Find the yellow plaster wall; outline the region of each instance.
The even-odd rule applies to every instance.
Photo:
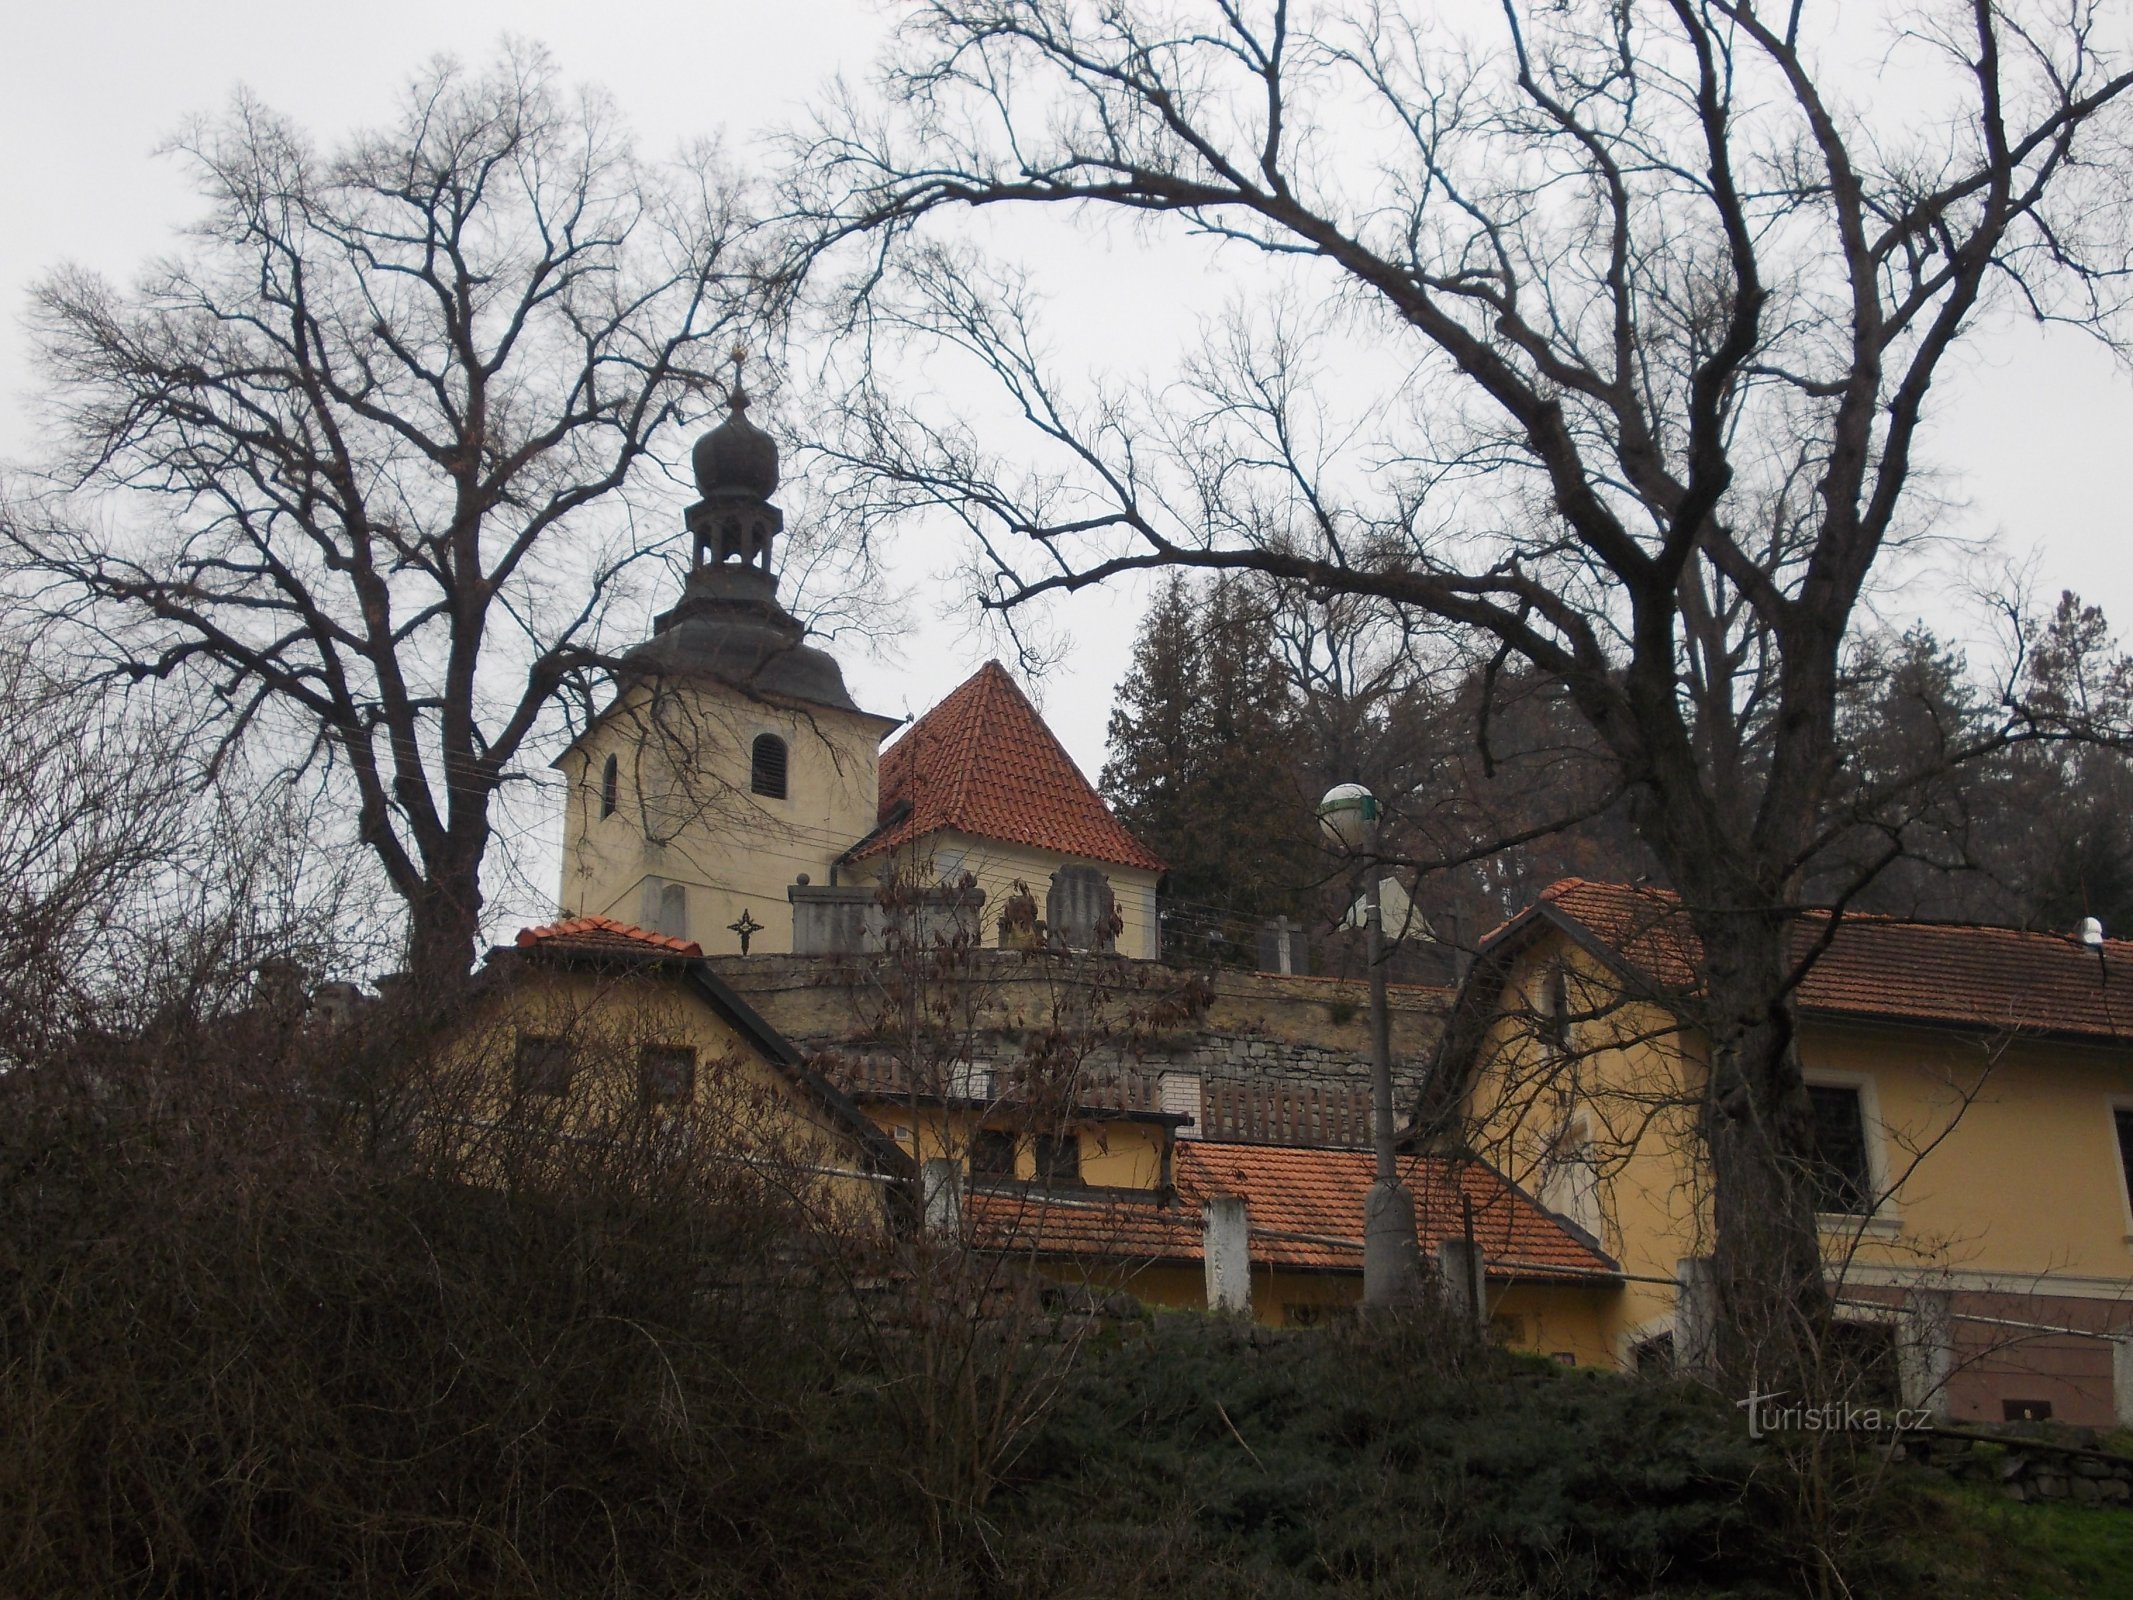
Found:
[[[1863,1231],[1832,1229],[1833,1247],[1856,1247],[1854,1273],[1868,1279],[1925,1264],[1947,1269],[1966,1285],[2022,1287],[2037,1273],[2133,1295],[2133,1228],[2113,1117],[2113,1106],[2133,1104],[2133,1052],[2031,1038],[2002,1039],[1907,1027],[1840,1027],[1811,1023],[1802,1029],[1802,1065],[1810,1079],[1863,1083],[1870,1155],[1878,1183],[1896,1190]]]
[[[1470,1088],[1468,1111],[1477,1150],[1530,1193],[1546,1190],[1550,1147],[1561,1128],[1584,1122],[1601,1157],[1599,1240],[1630,1281],[1603,1299],[1597,1333],[1615,1360],[1625,1359],[1630,1342],[1671,1322],[1675,1302],[1670,1284],[1679,1259],[1707,1250],[1708,1201],[1686,1152],[1694,1145],[1693,1100],[1704,1071],[1693,1040],[1685,1039],[1656,1007],[1622,1002],[1604,968],[1577,945],[1558,935],[1540,940],[1509,975],[1481,1055],[1486,1066]],[[1535,1019],[1547,1013],[1547,974],[1559,962],[1567,971],[1572,1010],[1591,1017],[1574,1025],[1568,1056],[1555,1054],[1536,1030]]]
[[[1082,1181],[1089,1187],[1154,1190],[1161,1184],[1167,1130],[1160,1125],[1119,1121],[1087,1121],[1074,1126],[1080,1149]],[[980,1127],[1013,1129],[1018,1121],[1010,1107],[992,1111],[870,1101],[861,1106],[866,1115],[916,1160],[951,1157],[967,1165],[971,1136]],[[1034,1146],[1025,1138],[1017,1147],[1016,1177],[1026,1181],[1036,1177]]]
[[[1262,1325],[1280,1327],[1316,1325],[1322,1316],[1351,1308],[1361,1301],[1361,1273],[1316,1273],[1277,1269],[1258,1261],[1251,1268],[1252,1319]],[[1175,1310],[1205,1310],[1206,1303],[1204,1270],[1201,1266],[1164,1262],[1108,1269],[1100,1279],[1106,1286],[1122,1288],[1149,1306]],[[1055,1269],[1069,1277],[1076,1268]]]
[[[1617,1302],[1622,1291],[1611,1287],[1516,1283],[1490,1287],[1491,1335],[1506,1347],[1555,1358],[1566,1354],[1577,1367],[1613,1368],[1617,1365],[1616,1330],[1622,1318]],[[1500,1319],[1515,1319],[1515,1330]]]
[[[646,879],[684,884],[688,891],[687,935],[710,953],[738,952],[739,937],[727,928],[745,909],[762,930],[750,942],[753,953],[783,953],[792,949],[792,913],[786,890],[803,872],[817,885],[830,881],[832,862],[876,824],[879,740],[896,724],[889,718],[752,699],[714,684],[666,685],[658,699],[642,684],[629,690],[555,763],[568,780],[559,904],[565,914],[605,915],[638,925],[649,921],[643,902]],[[749,792],[752,741],[764,732],[783,738],[788,748],[787,799],[775,800]],[[619,802],[614,814],[602,818],[600,786],[608,754],[619,758]]]
[[[1614,1365],[1609,1288],[1521,1284],[1491,1284],[1491,1314],[1516,1316],[1519,1337],[1501,1340],[1508,1347],[1542,1355],[1570,1354],[1578,1367]],[[1361,1301],[1361,1272],[1302,1272],[1256,1263],[1251,1274],[1253,1319],[1266,1326],[1314,1326],[1327,1314],[1354,1308]],[[1168,1309],[1205,1309],[1204,1271],[1201,1267],[1159,1262],[1120,1272],[1106,1282],[1127,1290],[1147,1304]]]
[[[1876,1187],[1897,1186],[1872,1219],[1825,1218],[1824,1240],[1833,1275],[1863,1285],[1929,1281],[1962,1288],[2133,1298],[2133,1226],[2112,1116],[2114,1105],[2133,1104],[2133,1050],[1898,1025],[1869,1025],[1810,1018],[1802,1024],[1800,1054],[1808,1080],[1860,1085]],[[1693,1103],[1703,1072],[1700,1044],[1654,1007],[1605,1001],[1612,985],[1602,966],[1565,938],[1538,941],[1508,978],[1467,1105],[1478,1149],[1529,1190],[1546,1192],[1549,1141],[1561,1126],[1582,1118],[1604,1145],[1600,1239],[1632,1280],[1608,1303],[1601,1327],[1619,1360],[1639,1338],[1670,1326],[1675,1302],[1670,1282],[1638,1283],[1639,1276],[1671,1280],[1681,1257],[1708,1253],[1708,1206],[1689,1105],[1658,1106],[1667,1097]],[[1553,1064],[1532,1020],[1546,1010],[1544,983],[1556,962],[1568,972],[1573,1009],[1607,1013],[1575,1025],[1571,1067]],[[1551,1072],[1568,1087],[1542,1088]]]
[[[711,1005],[672,975],[638,972],[616,974],[528,962],[477,1000],[464,1024],[441,1053],[429,1100],[435,1132],[474,1158],[469,1175],[481,1179],[485,1136],[520,1119],[577,1139],[603,1134],[633,1136],[686,1117],[693,1136],[711,1150],[765,1158],[774,1185],[800,1185],[824,1206],[824,1220],[874,1227],[884,1219],[882,1185],[859,1176],[869,1161],[861,1145],[722,1019]],[[694,1047],[697,1056],[693,1099],[684,1107],[646,1111],[641,1100],[638,1048],[650,1044]],[[513,1076],[518,1040],[526,1034],[560,1038],[572,1053],[575,1069],[566,1095],[514,1097]]]

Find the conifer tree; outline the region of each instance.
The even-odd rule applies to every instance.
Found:
[[[1295,912],[1315,873],[1301,734],[1286,672],[1272,645],[1265,606],[1245,581],[1219,577],[1201,590],[1176,577],[1158,595],[1145,619],[1108,728],[1109,753],[1099,786],[1124,822],[1171,864],[1165,883],[1166,957],[1224,961],[1250,959],[1255,926],[1270,915]]]

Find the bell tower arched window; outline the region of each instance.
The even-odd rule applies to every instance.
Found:
[[[605,818],[613,815],[618,808],[619,778],[619,760],[617,755],[611,753],[606,757],[602,771],[600,794],[600,817]]]
[[[757,795],[781,800],[788,797],[788,751],[784,740],[772,734],[761,734],[753,742],[751,753],[751,791]]]

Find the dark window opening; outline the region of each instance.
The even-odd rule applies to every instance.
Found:
[[[611,754],[606,757],[603,769],[601,784],[600,817],[605,818],[613,815],[618,808],[619,786],[619,760],[617,755]]]
[[[2118,1143],[2129,1204],[2133,1204],[2133,1107],[2115,1107],[2115,1120]]]
[[[559,1097],[568,1091],[573,1073],[571,1055],[563,1040],[552,1036],[520,1035],[516,1045],[513,1080],[516,1094],[522,1097],[540,1096]]]
[[[973,1178],[1013,1179],[1016,1167],[1016,1139],[1011,1131],[982,1129],[972,1136],[969,1152],[970,1171]]]
[[[1894,1410],[1902,1404],[1896,1333],[1893,1323],[1864,1321],[1836,1321],[1830,1325],[1826,1338],[1824,1369],[1834,1378],[1842,1394],[1860,1404]]]
[[[645,1104],[653,1106],[668,1106],[686,1104],[693,1098],[696,1068],[696,1050],[690,1046],[646,1045],[639,1052],[640,1087]]]
[[[1636,1376],[1644,1378],[1666,1379],[1672,1376],[1675,1369],[1675,1341],[1672,1331],[1666,1331],[1638,1342],[1631,1352],[1631,1365]]]
[[[775,735],[765,734],[755,737],[751,751],[751,789],[754,794],[776,799],[786,799],[788,791],[788,753],[786,743]]]
[[[1873,1209],[1872,1185],[1868,1160],[1862,1101],[1859,1089],[1851,1086],[1808,1085],[1813,1121],[1813,1151],[1807,1174],[1818,1212],[1866,1215]]]
[[[1035,1169],[1036,1182],[1045,1187],[1078,1186],[1082,1183],[1079,1138],[1070,1132],[1058,1135],[1040,1135],[1034,1139]]]
[[[2051,1420],[2053,1413],[2053,1404],[2049,1400],[2033,1399],[2002,1399],[2003,1420],[2007,1422],[2039,1422]]]

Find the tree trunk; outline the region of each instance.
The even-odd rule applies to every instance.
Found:
[[[483,901],[479,883],[481,852],[477,849],[432,870],[409,902],[406,979],[410,1003],[422,1011],[450,1008],[464,988],[474,962]]]
[[[1722,1374],[1736,1383],[1757,1381],[1767,1388],[1794,1386],[1812,1370],[1812,1354],[1828,1302],[1808,1162],[1812,1147],[1812,1116],[1798,1056],[1794,1008],[1787,987],[1789,917],[1765,911],[1699,910],[1693,917],[1706,955],[1703,1026],[1709,1048],[1709,1072],[1701,1116],[1712,1181],[1712,1251],[1721,1311],[1717,1358]]]

